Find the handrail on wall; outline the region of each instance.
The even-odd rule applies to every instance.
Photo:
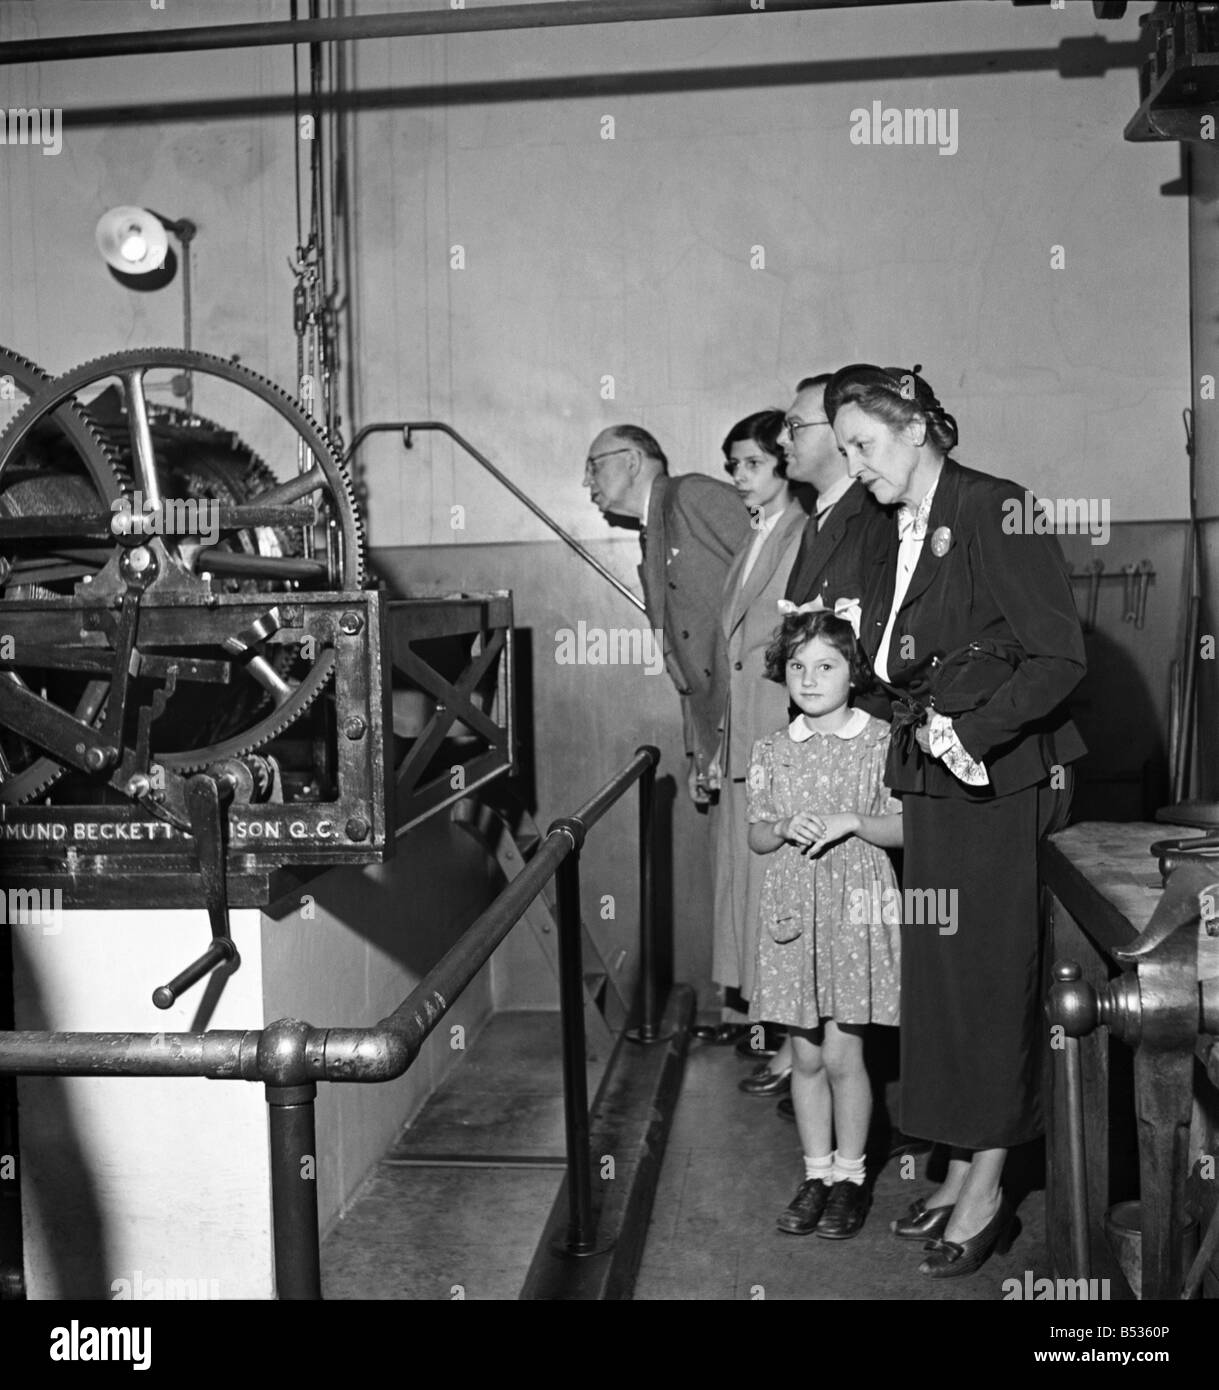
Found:
[[[412,448],[411,435],[413,431],[433,431],[447,435],[505,487],[566,544],[639,610],[646,613],[646,606],[637,595],[600,562],[527,494],[502,472],[494,463],[447,423],[435,421],[387,421],[372,423],[361,428],[356,434],[344,458],[345,463],[350,462],[357,450],[367,437],[375,433],[402,432],[405,448]]]
[[[314,1105],[317,1081],[375,1083],[398,1078],[411,1066],[423,1044],[551,878],[557,877],[560,991],[569,1202],[568,1251],[577,1255],[594,1249],[585,1046],[579,858],[587,834],[634,782],[639,781],[640,943],[640,1028],[631,1036],[645,1044],[660,1040],[653,891],[653,805],[658,749],[646,745],[575,813],[554,821],[524,870],[503,890],[396,1010],[372,1027],[320,1028],[298,1020],[281,1019],[260,1030],[216,1030],[200,1033],[0,1032],[0,1074],[78,1076],[188,1076],[264,1082],[268,1107],[277,1296],[282,1299],[321,1299],[317,1184],[299,1181],[302,1157],[316,1154]]]

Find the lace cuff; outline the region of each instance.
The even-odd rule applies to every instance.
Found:
[[[928,726],[930,749],[933,756],[943,761],[946,767],[964,784],[972,786],[989,786],[989,777],[984,765],[968,754],[955,733],[951,718],[940,714],[933,713],[929,715]]]

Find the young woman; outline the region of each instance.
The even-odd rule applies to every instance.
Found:
[[[766,679],[764,655],[800,542],[806,512],[793,498],[778,440],[784,424],[783,412],[765,409],[736,423],[724,438],[725,469],[751,517],[751,534],[734,557],[723,589],[721,658],[728,667],[729,690],[715,771],[721,792],[716,830],[713,979],[726,988],[735,987],[745,1002],[752,997],[761,870],[749,849],[745,816],[745,780],[753,741],[785,722],[788,701],[783,688]],[[790,1048],[785,1045],[739,1084],[746,1093],[763,1096],[784,1094],[790,1087]]]

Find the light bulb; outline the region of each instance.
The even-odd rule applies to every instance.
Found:
[[[120,242],[120,255],[128,262],[134,264],[140,262],[148,254],[148,244],[138,227],[133,225],[125,231]]]

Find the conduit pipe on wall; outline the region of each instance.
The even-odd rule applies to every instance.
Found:
[[[408,14],[384,13],[325,19],[202,26],[72,35],[0,43],[0,64],[39,63],[117,56],[405,37],[707,17],[752,15],[919,3],[923,0],[758,0],[759,8],[754,10],[750,0],[551,0],[547,3],[531,3],[468,9],[441,8]]]

